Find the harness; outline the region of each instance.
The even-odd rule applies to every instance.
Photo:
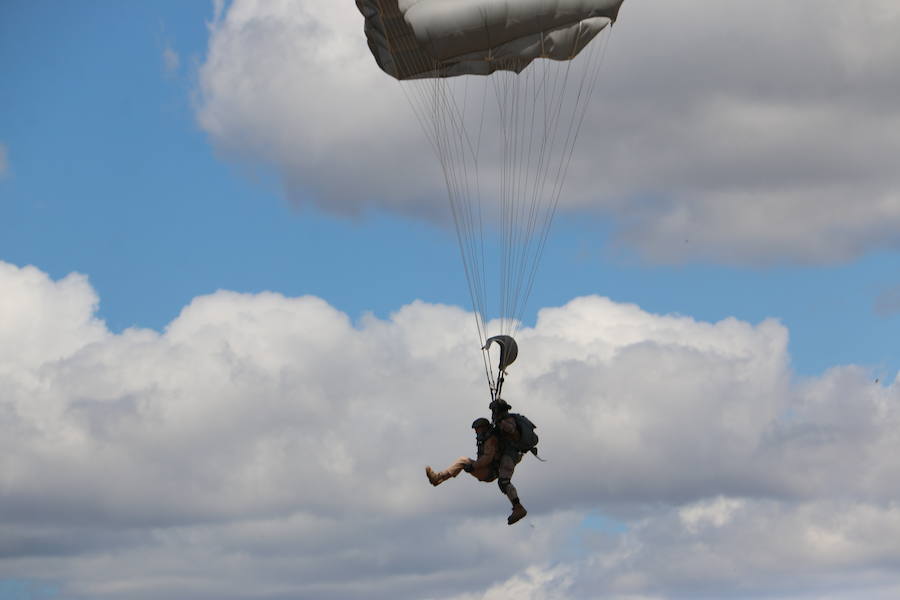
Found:
[[[492,430],[492,431],[483,437],[479,434],[476,438],[477,454],[476,459],[480,459],[484,454],[484,444],[492,437],[496,437],[501,450],[499,456],[495,456],[494,460],[490,464],[490,474],[494,477],[498,476],[499,470],[499,462],[503,452],[503,445],[500,437],[498,433]]]

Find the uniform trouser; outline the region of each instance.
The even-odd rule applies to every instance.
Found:
[[[466,465],[472,462],[470,458],[462,456],[457,459],[448,467],[443,471],[437,474],[441,482],[447,480],[447,479],[456,477],[459,473],[463,471]]]
[[[516,488],[511,482],[515,467],[521,461],[522,457],[521,453],[512,454],[504,453],[500,459],[498,473],[498,482],[501,488],[513,505],[517,504],[519,499]]]

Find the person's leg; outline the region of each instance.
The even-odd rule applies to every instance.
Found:
[[[465,466],[472,462],[470,458],[462,456],[455,461],[444,471],[434,472],[430,466],[426,467],[426,474],[430,483],[434,486],[441,485],[439,484],[448,479],[456,477],[459,473],[463,471]]]
[[[510,501],[512,505],[512,512],[508,520],[508,524],[511,525],[525,516],[527,512],[520,502],[517,491],[511,480],[517,461],[514,457],[504,453],[501,459],[499,467],[498,480],[498,485],[502,493],[504,493]]]

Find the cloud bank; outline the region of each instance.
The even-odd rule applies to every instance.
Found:
[[[894,67],[900,60],[900,11],[892,0],[876,0],[851,6],[836,0],[705,2],[627,1],[609,43],[603,78],[582,131],[561,209],[592,213],[613,223],[619,240],[651,261],[674,262],[695,259],[738,264],[779,262],[832,263],[900,244],[900,180],[894,158],[900,149],[900,111],[895,100],[900,91]],[[239,160],[272,166],[280,173],[290,197],[343,215],[377,208],[440,220],[448,216],[440,171],[398,84],[378,70],[365,44],[361,17],[351,2],[237,0],[217,13],[199,80],[198,120],[217,148]],[[486,155],[482,161],[485,173],[498,169]]]
[[[507,504],[496,488],[464,477],[433,490],[421,471],[474,451],[469,422],[487,408],[471,315],[455,307],[412,302],[385,320],[365,316],[357,323],[319,298],[221,292],[196,298],[161,332],[133,328],[115,335],[95,316],[98,298],[85,276],[73,274],[55,282],[37,268],[0,265],[0,579],[47,580],[66,598],[308,599],[495,599],[519,590],[524,598],[719,598],[892,597],[900,587],[895,565],[899,559],[900,385],[877,386],[859,366],[835,367],[819,378],[796,381],[791,373],[786,329],[776,321],[707,323],[676,315],[656,315],[597,296],[542,310],[535,327],[519,334],[522,353],[507,384],[509,401],[538,423],[547,464],[525,459],[514,478],[530,513],[523,526],[506,527]]]

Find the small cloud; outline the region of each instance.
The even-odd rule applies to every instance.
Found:
[[[165,73],[170,76],[175,74],[179,69],[181,60],[179,54],[172,48],[171,44],[167,42],[163,50],[163,62]]]
[[[9,171],[8,154],[7,148],[4,143],[0,143],[0,179],[5,178]]]
[[[221,21],[224,15],[225,5],[224,0],[214,0],[213,3],[214,10],[213,25]]]
[[[875,299],[874,309],[876,314],[882,317],[889,317],[900,313],[900,284],[895,286],[883,289]]]
[[[162,49],[162,61],[164,74],[168,77],[172,77],[177,74],[181,64],[181,58],[179,54],[175,49],[170,35],[167,34],[167,29],[164,21],[160,20],[157,40],[159,45]]]

